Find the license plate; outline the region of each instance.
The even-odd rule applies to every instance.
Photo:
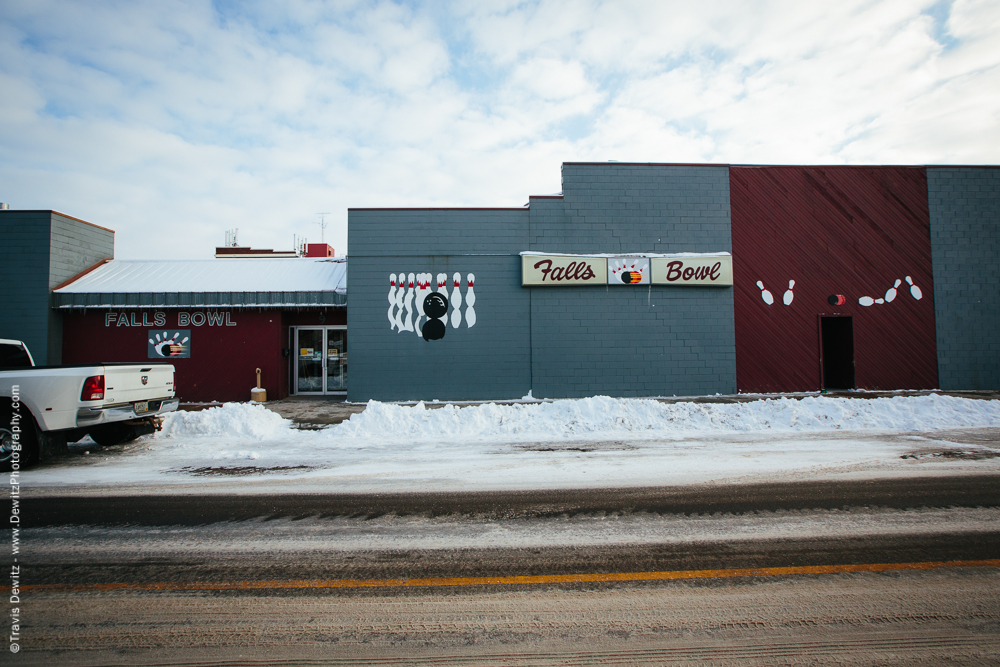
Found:
[[[147,412],[149,407],[147,402],[138,402],[134,404],[134,412],[138,414],[138,413]]]

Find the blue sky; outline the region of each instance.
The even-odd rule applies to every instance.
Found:
[[[195,0],[136,2],[0,2],[0,199],[16,209],[55,209],[115,230],[119,258],[208,258],[230,228],[238,228],[242,245],[290,249],[294,234],[320,241],[319,212],[327,212],[326,241],[345,252],[349,206],[523,206],[528,195],[559,192],[562,161],[606,161],[813,164],[997,164],[1000,160],[1000,2],[990,1],[687,2],[570,0],[445,2],[211,2]]]

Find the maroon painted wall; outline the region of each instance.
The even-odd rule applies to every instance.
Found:
[[[128,310],[114,311],[114,322],[107,322],[108,311],[91,310],[84,313],[67,313],[64,318],[63,363],[124,362],[144,363],[150,360],[147,349],[150,330],[191,329],[191,358],[173,358],[168,361],[175,366],[178,395],[183,402],[228,401],[249,401],[251,388],[256,386],[256,368],[262,368],[262,384],[271,400],[282,397],[287,393],[287,359],[282,356],[282,311],[209,309],[193,309],[186,311],[192,318],[195,312],[222,314],[222,324],[178,325],[179,311],[170,309]],[[145,325],[155,321],[156,313],[162,313],[166,322],[160,327]],[[225,325],[227,315],[231,326]]]
[[[922,167],[730,167],[737,375],[737,385],[740,392],[760,392],[817,390],[822,388],[820,356],[819,315],[836,314],[853,316],[856,384],[861,389],[916,389],[937,387],[937,364],[926,173]],[[864,307],[859,304],[860,297],[883,298],[897,279],[903,280],[892,302]],[[826,299],[835,293],[847,296],[844,306],[831,306]],[[782,304],[789,280],[795,281],[791,306]],[[913,299],[906,275],[923,291],[921,300]],[[765,304],[757,280],[773,295],[774,305]]]

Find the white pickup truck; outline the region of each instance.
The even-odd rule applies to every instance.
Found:
[[[77,441],[88,435],[99,445],[107,446],[126,442],[159,429],[163,413],[176,410],[179,402],[175,396],[174,367],[169,364],[152,362],[143,364],[115,363],[84,365],[36,366],[26,346],[21,341],[0,339],[0,469],[10,470],[15,462],[23,468],[66,448],[67,443]]]

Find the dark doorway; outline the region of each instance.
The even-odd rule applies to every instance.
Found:
[[[821,331],[823,366],[823,387],[831,389],[850,389],[855,387],[854,347],[853,342],[853,321],[851,317],[821,317]]]

